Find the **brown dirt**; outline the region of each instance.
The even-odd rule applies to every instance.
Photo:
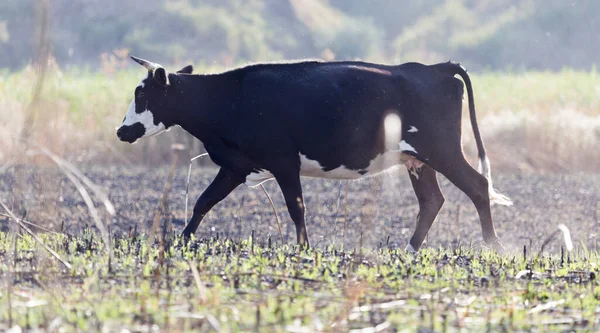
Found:
[[[500,237],[515,253],[531,243],[536,252],[546,237],[553,232],[558,224],[563,223],[570,229],[576,248],[596,249],[600,230],[600,174],[588,174],[512,175],[495,173],[494,178],[495,187],[501,192],[511,197],[515,203],[513,207],[493,206],[492,211]],[[344,242],[348,248],[361,243],[368,248],[386,244],[389,236],[389,246],[404,248],[414,229],[418,206],[405,171],[400,170],[369,179],[350,182],[347,212],[347,231]],[[26,167],[23,180],[19,182],[13,166],[0,175],[0,199],[10,204],[16,212],[30,221],[55,230],[76,233],[93,224],[85,204],[72,185],[58,170],[52,167]],[[140,232],[148,231],[159,203],[168,173],[168,167],[147,167],[115,165],[82,167],[82,171],[96,183],[106,190],[117,210],[117,216],[112,218],[110,228],[113,233],[129,232],[136,224]],[[196,233],[199,238],[218,234],[235,238],[247,238],[254,229],[257,236],[280,241],[271,206],[260,187],[253,189],[242,185],[210,212]],[[312,245],[320,247],[343,242],[345,181],[302,178],[307,208],[307,225]],[[441,176],[442,189],[447,200],[429,234],[428,246],[455,246],[459,243],[478,245],[482,240],[480,227],[474,207],[465,195]],[[186,166],[177,169],[169,199],[169,205],[174,231],[180,232],[184,225]],[[285,242],[295,242],[295,231],[276,183],[271,181],[264,184],[275,202],[281,220]],[[189,217],[196,199],[217,172],[215,168],[197,167],[192,172],[188,209]],[[24,189],[25,207],[20,209],[13,200],[18,193],[17,189]],[[559,251],[562,241],[558,238],[548,246],[548,251]],[[0,216],[0,226],[5,229],[9,220]]]

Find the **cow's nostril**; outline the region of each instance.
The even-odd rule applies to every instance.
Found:
[[[124,127],[120,127],[117,131],[116,133],[119,138],[122,137],[124,131]]]

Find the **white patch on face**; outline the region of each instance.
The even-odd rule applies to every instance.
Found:
[[[418,132],[418,130],[415,126],[411,126],[409,130],[407,131],[410,133],[414,133]]]
[[[402,140],[399,145],[400,150],[404,152],[404,151],[408,151],[416,153],[418,153],[415,148],[408,143],[404,140]]]
[[[137,87],[139,87],[144,88],[145,84],[144,81],[148,78],[149,74],[149,73],[139,82]]]
[[[255,187],[261,184],[266,181],[270,180],[274,178],[273,174],[266,170],[261,170],[257,173],[251,173],[246,177],[245,184],[250,187]]]
[[[165,126],[161,121],[157,126],[154,122],[154,118],[153,113],[149,110],[145,110],[141,113],[136,113],[135,110],[136,108],[135,101],[134,99],[131,103],[124,120],[121,126],[125,126],[132,125],[136,123],[141,123],[145,128],[145,134],[141,137],[147,137],[159,134],[165,130]]]

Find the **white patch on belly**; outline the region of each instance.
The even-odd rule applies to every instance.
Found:
[[[361,177],[368,177],[373,176],[386,171],[391,171],[402,165],[404,163],[412,157],[399,151],[394,150],[392,151],[388,151],[382,154],[377,155],[370,163],[369,167],[367,168],[368,172]]]
[[[393,150],[377,155],[370,163],[368,167],[364,169],[366,173],[362,174],[355,170],[349,169],[343,165],[331,170],[325,172],[317,161],[309,159],[304,155],[300,153],[301,165],[300,176],[334,179],[357,179],[369,177],[385,171],[390,171],[395,168],[400,166],[413,157],[396,150]]]
[[[354,179],[362,177],[356,170],[349,169],[342,165],[332,170],[324,171],[322,167],[318,161],[309,159],[304,155],[300,152],[300,175],[302,176],[319,178],[340,179]]]
[[[411,126],[409,130],[407,131],[410,133],[414,133],[418,132],[418,130],[415,126]]]
[[[399,150],[392,150],[376,156],[365,169],[366,173],[361,174],[356,170],[349,169],[343,165],[328,171],[324,171],[318,161],[309,159],[304,155],[300,153],[300,175],[306,177],[333,179],[348,179],[352,180],[370,177],[386,171],[391,171],[404,165],[411,171],[415,172],[424,164],[412,156],[404,153]],[[255,187],[269,180],[274,179],[273,174],[266,170],[261,170],[257,173],[251,173],[246,177],[245,184],[250,187]]]
[[[273,174],[268,171],[265,170],[261,170],[257,173],[250,173],[246,178],[245,184],[250,187],[255,187],[261,184],[266,181],[270,180],[274,178]]]
[[[416,153],[418,153],[413,146],[412,146],[408,143],[406,141],[402,140],[399,145],[400,150],[404,152],[404,151],[408,151]]]

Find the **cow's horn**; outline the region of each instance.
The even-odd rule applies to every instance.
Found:
[[[147,70],[152,71],[156,68],[156,65],[153,63],[143,59],[132,56],[130,56],[131,59],[135,61],[139,64],[145,67]]]

